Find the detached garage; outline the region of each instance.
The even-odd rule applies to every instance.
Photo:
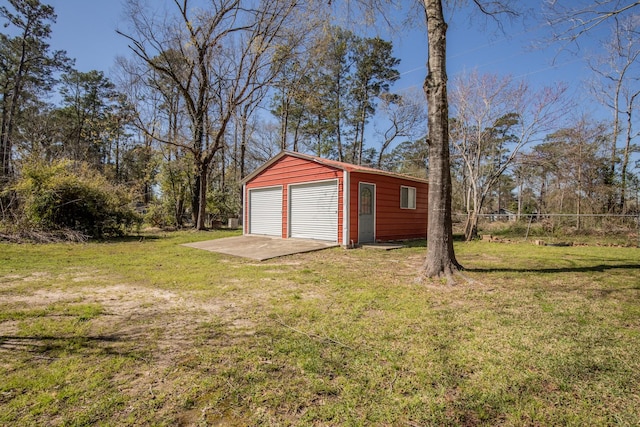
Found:
[[[382,241],[421,238],[426,238],[428,185],[425,180],[294,152],[284,152],[280,153],[243,180],[244,220],[244,233],[289,238],[315,239],[336,242],[345,246]]]

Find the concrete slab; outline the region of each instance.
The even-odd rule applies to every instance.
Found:
[[[364,249],[371,249],[388,251],[391,250],[400,249],[404,248],[404,245],[392,243],[371,243],[369,244],[363,244],[361,247]]]
[[[242,236],[232,237],[185,244],[183,246],[236,256],[253,259],[261,261],[273,258],[289,255],[320,250],[332,247],[340,246],[336,243],[316,240],[298,239],[285,239],[266,236],[244,235]]]

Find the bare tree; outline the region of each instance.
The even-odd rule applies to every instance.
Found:
[[[403,137],[413,139],[422,136],[426,133],[426,107],[424,104],[424,95],[413,91],[406,91],[405,93],[399,94],[391,94],[387,93],[381,96],[380,113],[387,120],[385,128],[381,129],[376,129],[376,133],[383,139],[378,153],[377,167],[381,168],[385,154],[390,145],[399,138]]]
[[[603,144],[610,130],[607,124],[586,115],[570,116],[567,127],[561,128],[546,136],[543,142],[532,147],[529,152],[521,154],[514,168],[519,184],[519,203],[526,204],[528,212],[547,213],[592,213],[601,214],[607,212],[607,199],[606,176],[603,172],[607,164],[607,153]],[[576,225],[579,229],[582,223],[578,217]]]
[[[602,25],[610,21],[634,12],[635,8],[640,5],[640,1],[614,0],[569,1],[554,1],[543,1],[544,12],[547,22],[554,30],[553,40],[569,43],[578,41],[582,36],[587,36]]]
[[[254,117],[255,123],[251,126],[255,129],[252,133],[252,144],[248,146],[245,155],[245,171],[248,175],[264,163],[279,153],[282,149],[280,144],[279,133],[280,131],[279,124],[269,121],[261,121]]]
[[[606,132],[604,126],[587,117],[583,116],[574,120],[571,127],[558,130],[546,138],[546,144],[553,145],[557,155],[551,160],[555,166],[553,172],[558,181],[564,182],[564,190],[567,194],[568,201],[573,203],[577,221],[576,225],[577,229],[581,229],[581,222],[580,215],[588,211],[592,213],[598,210],[597,196],[595,190],[602,178],[601,169],[603,157],[599,156],[602,151],[602,141]],[[585,207],[582,200],[588,197],[590,201]],[[564,201],[557,212],[562,212],[563,205]]]
[[[518,81],[509,76],[501,77],[490,74],[481,75],[476,72],[456,76],[450,94],[450,103],[452,107],[453,124],[451,128],[451,142],[456,154],[462,161],[468,186],[467,201],[468,220],[465,229],[465,237],[468,241],[476,236],[477,221],[487,197],[524,146],[548,132],[560,121],[568,109],[569,104],[564,97],[567,88],[562,85],[533,90],[522,80]]]
[[[287,32],[295,28],[294,13],[299,3],[295,0],[281,0],[250,2],[239,0],[211,0],[207,9],[191,8],[188,0],[173,0],[175,15],[158,17],[137,0],[128,0],[132,28],[130,34],[119,32],[130,41],[130,47],[136,57],[151,70],[169,80],[179,91],[189,119],[186,142],[162,139],[150,129],[144,130],[162,142],[180,147],[190,152],[193,158],[196,175],[193,208],[197,229],[205,229],[207,182],[210,166],[217,153],[224,145],[228,126],[238,108],[273,81],[281,62],[272,60],[276,48]]]
[[[266,90],[254,92],[254,96],[242,105],[235,114],[234,121],[235,125],[234,146],[234,156],[236,160],[236,167],[238,174],[238,182],[246,176],[246,159],[247,149],[250,143],[252,127],[256,125],[251,123],[251,119],[263,99],[266,95]]]
[[[627,174],[631,154],[634,149],[632,142],[636,135],[633,132],[633,120],[635,108],[634,104],[640,92],[640,78],[638,74],[640,63],[640,43],[638,39],[638,15],[631,15],[614,19],[610,39],[604,44],[605,52],[600,56],[589,61],[590,68],[595,72],[596,77],[591,86],[596,97],[606,106],[611,109],[613,116],[613,127],[610,143],[609,181],[613,184],[617,163],[622,155],[620,174],[620,191],[618,207],[621,211],[625,211]],[[624,146],[622,153],[618,153],[618,146],[622,136]],[[610,210],[616,207],[612,200],[610,204]]]
[[[172,141],[186,144],[179,131],[186,126],[187,119],[184,114],[185,109],[182,100],[181,93],[171,80],[160,74],[155,72],[139,61],[119,57],[116,62],[120,71],[118,75],[118,87],[125,93],[129,100],[137,100],[135,107],[135,118],[137,130],[136,137],[137,145],[152,153],[157,147],[159,141]],[[186,202],[193,181],[192,174],[185,171],[184,161],[185,150],[178,144],[165,144],[158,151],[162,153],[163,163],[161,169],[161,178],[169,184],[161,183],[162,192],[171,202],[171,214],[175,226],[182,227],[184,212],[188,207]],[[151,199],[151,192],[152,182],[145,183],[146,190],[144,200],[147,204]],[[184,183],[179,181],[183,178],[187,178]]]

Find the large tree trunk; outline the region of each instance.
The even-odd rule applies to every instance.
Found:
[[[427,75],[424,86],[428,104],[429,146],[429,207],[427,238],[427,254],[424,266],[424,276],[433,278],[445,276],[450,278],[454,272],[461,268],[455,257],[453,245],[451,206],[451,183],[448,129],[448,109],[446,63],[446,34],[447,26],[444,20],[441,0],[423,0],[426,14],[428,42],[428,50]]]
[[[206,230],[206,205],[207,185],[209,162],[203,162],[199,165],[198,170],[199,180],[198,207],[196,225],[196,230]]]
[[[21,87],[23,65],[22,60],[15,79],[13,93],[9,98],[9,102],[3,111],[2,123],[1,144],[2,147],[0,176],[6,179],[11,178],[13,174],[12,167],[13,144],[12,143],[14,124],[15,118],[17,114]],[[4,101],[6,102],[6,96]],[[24,53],[22,57],[24,58]]]
[[[287,136],[289,125],[289,112],[290,100],[289,95],[283,85],[282,92],[282,102],[281,109],[282,107],[281,118],[281,142],[280,147],[282,151],[287,150]]]
[[[633,105],[636,97],[640,95],[640,92],[635,92],[630,98],[628,104],[626,113],[627,115],[627,121],[625,143],[625,147],[623,152],[623,156],[621,170],[621,183],[620,187],[621,191],[620,206],[620,210],[622,214],[627,214],[627,208],[626,200],[627,194],[627,173],[630,156],[632,150],[631,143],[633,138],[632,133],[633,122],[632,121]]]
[[[194,225],[198,223],[198,217],[200,210],[200,201],[201,175],[200,170],[198,165],[194,169],[195,174],[193,183],[191,191],[191,214],[192,220]]]
[[[2,112],[0,131],[0,184],[2,184],[4,180],[9,180],[11,173],[10,164],[11,166],[11,155],[12,149],[11,144],[11,140],[8,129],[9,113],[6,105],[6,96],[5,96],[2,103],[3,107]]]

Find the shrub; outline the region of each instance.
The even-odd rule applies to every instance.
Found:
[[[175,222],[174,216],[171,215],[165,205],[158,203],[153,203],[148,206],[146,212],[144,216],[144,222],[148,225],[152,227],[156,227],[166,229],[171,227],[175,227]]]
[[[108,182],[104,176],[82,163],[67,161],[61,161],[48,165],[37,163],[26,165],[23,169],[21,177],[14,188],[20,198],[22,214],[27,223],[34,227],[52,231],[64,229],[69,229],[96,238],[123,234],[139,222],[140,218],[131,207],[131,199],[125,190]]]
[[[207,199],[207,211],[211,214],[212,220],[220,223],[225,224],[229,218],[237,218],[241,208],[240,195],[240,191],[235,191],[229,186],[223,189],[215,189],[209,192]]]

